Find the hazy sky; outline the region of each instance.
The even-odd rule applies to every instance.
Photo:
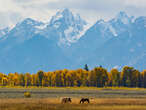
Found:
[[[146,7],[146,0],[0,0],[0,28],[13,25],[22,20],[25,18],[29,17],[37,20],[44,21],[49,21],[50,17],[56,13],[59,9],[68,8],[72,10],[72,11],[80,14],[82,18],[83,18],[88,21],[92,22],[92,23],[101,18],[107,20],[113,17],[120,11],[125,11],[128,15],[141,16],[146,16],[146,11],[145,13]]]

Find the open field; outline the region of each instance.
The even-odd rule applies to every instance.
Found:
[[[0,88],[0,99],[5,98],[24,98],[24,92],[28,91],[32,94],[32,98],[52,98],[69,97],[79,98],[81,97],[98,98],[146,98],[146,89],[139,89],[133,88],[135,89],[117,88],[102,88],[104,89],[96,88]]]
[[[146,99],[117,99],[113,98],[107,99],[93,99],[91,102],[91,104],[79,104],[79,99],[73,99],[73,102],[70,104],[61,104],[59,99],[54,98],[51,98],[47,99],[4,99],[0,100],[0,110],[146,110]]]
[[[101,89],[97,88],[26,88],[0,88],[0,110],[146,110],[146,89],[137,89],[115,88],[105,88]],[[61,98],[64,97],[71,97],[72,99],[72,103],[70,104],[61,104]],[[90,98],[90,104],[79,104],[80,98],[82,97],[86,97]],[[31,92],[32,96],[31,98],[24,98],[24,92],[25,92],[27,91]]]

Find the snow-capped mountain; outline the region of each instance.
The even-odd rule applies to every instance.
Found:
[[[65,10],[58,11],[55,16],[53,16],[48,25],[43,31],[42,34],[45,36],[52,37],[53,36],[57,36],[58,41],[58,45],[62,46],[65,45],[69,46],[70,45],[78,40],[81,36],[84,31],[86,25],[87,25],[86,21],[85,21],[80,17],[81,16],[77,14],[73,14],[69,9],[63,9]],[[51,32],[51,36],[50,35]]]
[[[109,22],[110,26],[110,30],[113,32],[114,36],[118,36],[118,35],[122,34],[122,33],[127,31],[127,33],[130,28],[133,20],[134,19],[133,16],[130,16],[130,17],[124,12],[119,12],[121,13],[117,14],[117,16],[111,20]]]
[[[72,64],[72,61],[66,57],[62,50],[63,45],[69,46],[70,44],[75,42],[80,37],[80,33],[84,31],[84,27],[87,23],[78,15],[74,15],[70,10],[66,9],[62,10],[64,11],[60,11],[54,16],[53,16],[50,22],[46,23],[39,22],[30,18],[27,18],[20,22],[12,29],[6,34],[2,37],[6,37],[6,39],[0,41],[0,50],[1,48],[0,55],[0,66],[1,64],[0,70],[6,72],[16,72],[14,71],[23,72],[32,72],[36,71],[41,68],[41,69],[48,70],[47,68],[55,69],[71,67],[70,66],[69,64]],[[57,28],[57,23],[60,23]],[[61,63],[66,62],[63,64]]]
[[[77,43],[72,45],[74,52],[70,55],[76,56],[82,60],[84,60],[89,57],[85,55],[87,54],[86,53],[90,54],[90,56],[99,48],[109,40],[115,37],[120,37],[121,34],[130,30],[132,23],[132,17],[130,17],[124,12],[119,12],[116,17],[111,20],[107,21],[107,22],[103,20],[102,19],[97,21],[91,28],[87,30],[83,36],[79,39]],[[81,62],[80,59],[79,61]],[[72,53],[71,51],[70,53]],[[80,51],[80,55],[79,53]]]
[[[71,69],[82,68],[83,64],[87,64],[92,68],[99,65],[103,65],[103,67],[110,69],[114,67],[121,67],[125,65],[133,66],[141,70],[146,68],[146,32],[146,17],[140,17],[136,18],[129,16],[124,12],[117,13],[117,16],[110,20],[109,21],[99,20],[92,26],[87,30],[88,23],[84,20],[77,14],[72,13],[69,9],[65,9],[57,12],[52,18],[49,22],[45,23],[31,19],[32,18],[27,18],[17,24],[14,28],[10,29],[8,28],[0,30],[0,72],[35,72],[41,69],[46,71],[51,70],[62,69],[66,68]]]
[[[125,17],[126,14],[122,14],[127,21],[129,22],[123,23],[123,18],[120,14],[120,17],[118,17],[119,20],[115,20],[116,18],[109,21],[109,22],[116,32],[118,33],[116,37],[114,36],[104,42],[101,46],[97,47],[96,48],[87,59],[83,61],[84,63],[87,62],[93,67],[95,66],[98,61],[99,66],[100,65],[103,65],[108,68],[112,68],[116,66],[119,67],[121,67],[125,65],[133,66],[141,70],[145,68],[146,68],[145,52],[146,50],[146,37],[145,32],[146,34],[146,29],[145,25],[146,21],[145,17],[141,17],[137,18],[133,23],[131,20],[132,17]],[[111,24],[111,21],[114,21],[114,23],[112,22]],[[107,33],[106,30],[105,33]]]
[[[16,25],[6,36],[9,36],[9,38],[12,37],[10,38],[15,39],[19,42],[24,42],[24,41],[29,39],[33,37],[37,32],[38,31],[37,26],[45,25],[41,22],[39,22],[34,20],[30,18],[27,18],[25,19],[21,22],[17,24]]]
[[[140,17],[134,20],[133,21],[133,17],[129,17],[125,12],[121,12],[114,18],[106,22],[104,20],[100,20],[95,23],[91,28],[87,30],[85,34],[80,38],[76,44],[73,44],[72,48],[67,51],[72,50],[68,53],[72,53],[69,55],[78,60],[77,61],[78,67],[87,63],[88,64],[92,67],[94,67],[97,65],[102,65],[109,69],[110,69],[116,66],[117,67],[121,67],[125,65],[128,65],[136,67],[142,70],[145,66],[146,62],[143,55],[146,50],[146,34],[145,36],[146,30],[145,25],[146,21],[145,17]],[[142,65],[140,66],[137,65],[138,62],[142,62],[143,61]]]

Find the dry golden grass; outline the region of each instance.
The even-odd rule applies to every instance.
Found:
[[[71,104],[61,104],[61,99],[57,98],[53,98],[39,99],[33,99],[29,98],[31,99],[0,99],[0,110],[146,110],[146,99],[141,99],[127,98],[119,99],[115,98],[105,99],[104,98],[98,99],[90,99],[91,103],[89,104],[79,104],[80,99],[78,98],[73,98]]]
[[[125,88],[83,88],[85,87],[79,88],[56,88],[52,87],[54,88],[0,88],[0,110],[146,110],[146,89],[132,88],[129,89]],[[72,103],[70,104],[61,104],[61,98],[59,97],[72,97]],[[80,98],[83,97],[90,97],[90,104],[79,104]],[[26,92],[30,92],[31,94],[31,98],[24,98],[24,93]]]

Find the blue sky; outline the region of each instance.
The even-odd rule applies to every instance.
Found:
[[[82,18],[83,18],[89,22],[93,23],[97,20],[99,19],[103,19],[107,20],[113,17],[120,11],[124,11],[129,14],[127,15],[142,16],[146,16],[146,11],[145,13],[146,7],[146,0],[0,0],[0,28],[3,28],[7,26],[12,26],[16,24],[19,21],[24,20],[22,19],[29,17],[38,20],[46,22],[59,10],[64,8],[68,8],[72,10],[73,12],[78,13],[80,14]]]

